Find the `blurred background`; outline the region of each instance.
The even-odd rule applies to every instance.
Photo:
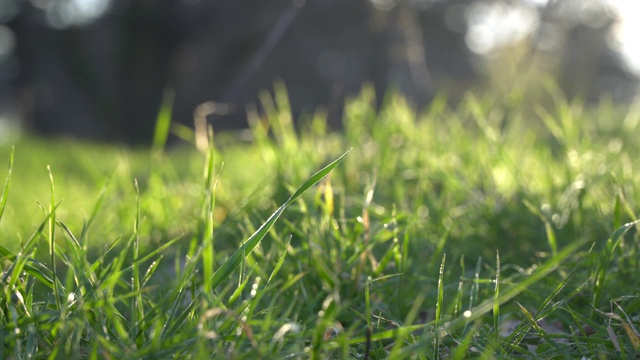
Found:
[[[467,91],[498,91],[510,96],[514,91],[535,101],[537,90],[552,78],[567,97],[595,103],[604,99],[618,103],[630,102],[638,96],[640,73],[640,5],[630,0],[307,0],[183,0],[179,1],[121,0],[0,0],[0,141],[7,141],[25,133],[137,144],[149,143],[158,112],[166,94],[173,94],[172,120],[192,128],[194,109],[203,102],[214,101],[217,105],[208,120],[216,130],[246,128],[246,104],[260,104],[260,91],[273,91],[274,82],[285,84],[295,119],[325,114],[332,129],[340,127],[344,99],[357,95],[364,83],[373,85],[380,101],[389,90],[401,92],[417,110],[427,106],[436,93],[445,92],[453,102]]]

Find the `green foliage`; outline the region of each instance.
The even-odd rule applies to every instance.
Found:
[[[206,154],[186,145],[163,150],[170,127],[170,100],[160,110],[152,151],[59,140],[23,139],[13,149],[0,147],[0,158],[10,160],[0,203],[0,255],[2,291],[0,298],[0,358],[366,358],[370,359],[501,358],[630,358],[637,357],[640,256],[635,208],[640,186],[636,160],[640,154],[637,103],[627,111],[607,102],[595,107],[564,99],[554,87],[547,86],[546,106],[522,103],[524,96],[468,95],[454,106],[441,94],[420,114],[401,97],[389,93],[378,112],[371,87],[346,104],[343,132],[330,132],[319,112],[295,129],[284,87],[278,84],[274,98],[261,94],[264,115],[249,107],[251,142],[236,134],[217,134]],[[185,141],[194,134],[181,130]]]

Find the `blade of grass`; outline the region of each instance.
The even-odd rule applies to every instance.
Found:
[[[281,256],[275,266],[274,269],[270,275],[267,282],[267,285],[271,284],[272,281],[278,273],[284,263],[286,256],[288,247],[289,247],[291,240],[292,236],[289,236],[287,240],[284,245],[284,250]]]
[[[564,135],[561,126],[557,123],[555,119],[545,108],[541,106],[536,106],[535,112],[548,130],[559,143],[564,143]]]
[[[5,270],[1,280],[5,284],[4,288],[8,291],[15,285],[29,260],[29,255],[33,252],[36,245],[36,241],[42,234],[46,225],[49,222],[51,214],[47,214],[47,216],[41,223],[37,229],[25,243],[21,250],[12,262],[10,266]],[[53,288],[54,282],[52,278],[50,283]],[[5,298],[9,300],[9,297]]]
[[[496,254],[496,270],[495,283],[494,296],[493,309],[494,329],[494,333],[497,339],[499,335],[499,321],[500,299],[500,291],[499,293],[500,288],[499,283],[500,285],[500,269],[501,269],[499,252],[497,249]]]
[[[629,316],[625,310],[616,302],[612,301],[613,304],[622,312],[626,319],[626,323],[622,318],[618,316],[617,320],[621,322],[623,327],[625,330],[632,345],[636,352],[640,352],[640,334],[637,330],[633,324],[633,320]]]
[[[189,313],[196,304],[195,302],[191,302],[180,312],[181,307],[180,304],[182,301],[184,295],[184,291],[181,291],[173,303],[170,314],[166,321],[161,334],[160,337],[162,340],[169,338],[175,334],[179,329],[182,324],[189,314]]]
[[[471,327],[464,337],[461,341],[457,341],[458,345],[452,353],[451,356],[451,360],[460,360],[468,358],[468,352],[474,338],[480,325],[480,322],[475,322]]]
[[[241,264],[243,258],[249,254],[258,244],[264,237],[276,221],[287,207],[296,200],[311,187],[316,184],[342,162],[342,161],[350,151],[349,150],[325,167],[313,175],[296,190],[293,195],[270,216],[267,220],[240,248],[236,250],[224,264],[216,271],[211,280],[211,288],[215,289],[232,274],[231,273]]]
[[[435,250],[431,258],[433,263],[436,263],[437,259],[440,258],[444,251],[452,226],[447,226],[442,234],[439,239]],[[435,267],[431,269],[435,270]]]
[[[555,310],[568,300],[577,294],[586,286],[591,282],[588,279],[572,291],[562,299],[549,306],[552,300],[559,294],[561,290],[565,288],[569,281],[574,276],[577,271],[589,256],[595,245],[593,243],[590,249],[562,280],[540,305],[535,313],[535,320],[537,321],[544,318],[551,312]],[[516,346],[523,340],[526,335],[526,331],[514,331],[510,337],[513,337],[514,341],[511,341],[511,345]]]
[[[614,231],[606,242],[605,248],[601,253],[598,260],[592,297],[592,303],[593,307],[591,315],[592,319],[595,314],[594,310],[600,306],[601,298],[607,272],[611,258],[615,249],[620,243],[622,237],[628,230],[637,225],[640,224],[640,219],[626,224],[625,224]]]
[[[69,245],[73,250],[74,259],[75,263],[75,268],[74,270],[82,274],[83,278],[92,286],[96,281],[96,275],[94,270],[89,266],[91,265],[87,258],[87,250],[77,239],[67,225],[61,222],[58,222],[58,226],[62,229],[68,240]]]
[[[164,93],[163,100],[157,116],[156,121],[153,139],[153,152],[157,154],[162,152],[167,140],[171,126],[172,112],[174,96],[174,91],[167,89]]]
[[[547,241],[549,245],[551,251],[552,257],[555,257],[557,253],[557,243],[555,233],[551,224],[548,218],[531,203],[526,200],[523,203],[529,210],[531,212],[544,222],[547,237]]]
[[[150,264],[146,271],[141,284],[141,287],[145,287],[148,282],[157,269],[163,258],[162,254],[155,260]]]
[[[54,295],[58,311],[62,311],[61,299],[60,299],[57,285],[58,279],[56,271],[56,263],[54,247],[55,243],[55,228],[56,222],[55,209],[58,207],[55,203],[55,190],[53,177],[52,172],[50,166],[46,166],[49,174],[51,195],[49,211],[50,216],[49,219],[49,223],[48,227],[49,231],[49,238],[50,246],[49,248],[51,264],[53,285]]]
[[[516,303],[531,325],[540,335],[543,339],[553,347],[567,359],[574,358],[570,354],[555,341],[551,338],[547,332],[541,327],[526,308],[516,301]]]
[[[372,318],[371,306],[370,295],[370,288],[372,283],[389,279],[402,276],[402,274],[398,273],[396,274],[392,274],[372,279],[367,280],[365,284],[365,312],[366,310],[365,316],[367,323],[367,335],[368,341],[371,339],[374,332],[371,318]]]
[[[242,292],[250,280],[248,276],[247,278],[243,280],[229,298],[226,303],[227,306],[232,306],[235,302],[242,294]]]
[[[0,198],[0,222],[2,219],[8,198],[8,194],[10,186],[11,181],[11,177],[14,161],[14,153],[16,148],[12,147],[9,164],[9,168],[5,182],[5,184],[3,192],[1,197]]]
[[[416,297],[415,301],[413,301],[412,305],[407,314],[404,321],[403,326],[404,327],[412,325],[418,314],[423,303],[425,299],[424,294],[419,293]],[[405,342],[405,336],[399,336],[395,339],[395,343],[390,353],[390,357],[394,357],[396,353],[399,353],[402,349]],[[408,333],[404,335],[409,335]]]
[[[440,338],[438,331],[442,314],[443,303],[444,299],[444,273],[446,257],[446,252],[442,258],[441,264],[439,270],[438,282],[437,295],[436,307],[435,312],[435,317],[434,321],[436,330],[434,345],[434,353],[436,356],[436,358],[439,358],[439,354]]]
[[[408,271],[409,248],[410,238],[410,228],[405,229],[402,243],[400,251],[400,258],[398,263],[400,272],[404,274]],[[404,276],[398,283],[398,287],[397,296],[399,300],[403,295],[405,287],[403,286],[404,280]]]
[[[133,326],[132,333],[136,337],[134,339],[139,347],[143,345],[143,339],[137,336],[139,332],[139,326],[144,328],[144,324],[139,324],[139,320],[144,319],[144,310],[141,289],[139,262],[140,225],[141,218],[140,199],[140,193],[137,179],[134,179],[135,192],[136,196],[136,209],[134,223],[133,257],[132,262],[133,271],[132,278],[132,291],[135,295],[131,301],[131,306],[132,322]]]
[[[425,324],[418,324],[416,325],[412,325],[374,333],[371,334],[370,339],[372,342],[377,341],[394,339],[394,338],[407,336],[416,331],[424,330],[428,326]],[[348,340],[348,343],[352,345],[365,343],[367,340],[367,336],[362,336],[358,337],[355,337]]]
[[[182,239],[182,235],[172,239],[168,241],[159,247],[138,260],[139,263],[143,263],[155,257],[162,252],[176,243],[177,241]]]
[[[454,301],[453,306],[453,316],[457,318],[460,314],[460,311],[462,307],[462,301],[464,294],[464,282],[465,266],[464,255],[460,255],[460,268],[461,268],[459,281],[458,283],[458,287]]]
[[[87,234],[89,229],[93,223],[100,209],[103,205],[106,193],[111,182],[113,175],[111,175],[101,189],[99,194],[98,199],[95,204],[88,219],[83,223],[83,227],[80,236],[79,242],[82,246],[85,252],[88,248],[87,238]]]
[[[498,306],[512,299],[519,294],[529,289],[534,284],[543,279],[553,271],[570,256],[574,254],[584,243],[580,241],[575,241],[558,252],[557,256],[538,266],[535,272],[519,283],[502,290],[497,300],[494,298],[488,299],[478,305],[474,308],[470,309],[469,316],[457,319],[448,324],[446,331],[451,332],[466,324],[479,318],[494,308],[498,303]]]
[[[37,265],[37,267],[33,266],[28,263],[24,263],[22,270],[37,279],[43,284],[52,289],[53,284],[52,280],[50,276],[50,271],[42,264],[30,258],[27,258],[27,261],[31,262]],[[14,262],[19,258],[9,250],[2,246],[0,246],[0,259],[4,258],[5,259],[11,262]],[[24,254],[24,250],[19,253]],[[7,270],[6,275],[10,274]],[[3,277],[3,283],[5,280]]]
[[[122,238],[122,236],[117,236],[111,243],[107,248],[100,256],[90,267],[91,271],[95,272],[100,266],[104,264],[104,260],[109,253],[116,248],[116,246],[120,241]]]
[[[366,281],[365,286],[365,316],[367,324],[367,328],[368,336],[366,337],[370,338],[370,335],[373,333],[371,317],[371,312],[370,291],[370,284],[372,280],[369,278],[370,279]]]
[[[568,283],[570,279],[572,279],[576,272],[590,255],[595,245],[594,243],[587,252],[580,260],[571,270],[560,282],[556,287],[547,297],[541,304],[536,312],[537,316],[541,316],[546,308],[551,302],[565,287]],[[571,291],[574,293],[578,290],[582,288],[588,281]],[[553,307],[557,306],[557,302],[551,306]],[[571,296],[571,294],[568,295]]]
[[[220,172],[214,184],[214,165],[215,149],[213,145],[213,136],[212,129],[209,127],[209,150],[207,154],[205,180],[206,191],[205,202],[203,206],[204,215],[204,220],[203,233],[201,237],[202,247],[203,285],[205,293],[210,294],[213,289],[211,281],[214,272],[214,259],[213,234],[214,221],[213,220],[213,213],[215,205],[216,190],[219,179]]]
[[[469,305],[468,309],[466,313],[471,315],[471,311],[475,305],[478,298],[480,273],[482,262],[482,258],[479,256],[476,266],[474,274],[474,281],[471,288],[470,294]],[[463,332],[466,332],[468,325],[470,321],[468,319],[465,323]],[[467,317],[469,316],[464,316]]]

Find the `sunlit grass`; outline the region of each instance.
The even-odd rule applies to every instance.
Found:
[[[0,358],[364,358],[552,358],[634,358],[640,350],[638,328],[640,255],[636,219],[639,178],[640,137],[637,105],[625,110],[606,101],[597,107],[567,101],[550,86],[550,107],[523,105],[516,99],[469,94],[455,107],[440,95],[424,113],[416,113],[401,97],[389,95],[378,112],[371,88],[346,104],[343,132],[329,132],[320,115],[294,129],[285,92],[279,87],[274,98],[261,95],[265,116],[249,109],[250,142],[229,134],[215,134],[204,153],[188,142],[165,150],[169,103],[163,105],[152,149],[135,149],[62,140],[22,139],[12,148],[0,147],[0,158],[9,170],[0,202],[0,251],[3,291],[0,301]],[[195,139],[184,127],[180,136]]]

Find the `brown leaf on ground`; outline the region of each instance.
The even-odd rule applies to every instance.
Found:
[[[325,341],[329,341],[333,339],[339,335],[340,333],[344,331],[344,329],[340,322],[335,322],[335,323],[328,327],[326,329],[323,336],[323,340]]]

